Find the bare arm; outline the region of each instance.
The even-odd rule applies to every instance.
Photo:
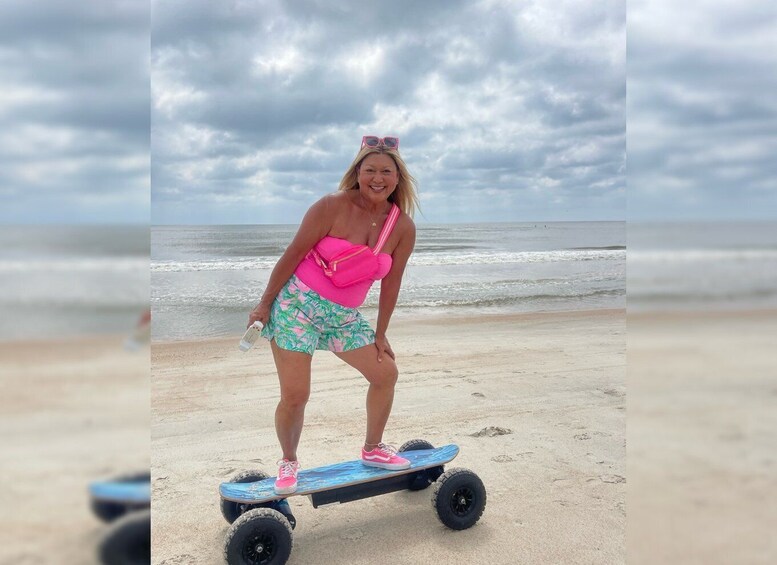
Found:
[[[416,229],[411,219],[409,225],[392,254],[392,267],[388,274],[381,282],[378,318],[376,328],[376,346],[378,350],[378,360],[382,362],[382,355],[385,351],[394,359],[394,355],[386,338],[387,329],[398,299],[402,278],[409,258],[414,248],[416,236]]]
[[[300,263],[315,244],[329,233],[334,216],[332,212],[331,196],[328,195],[316,202],[307,212],[294,238],[274,267],[264,292],[259,303],[249,315],[249,326],[259,319],[265,325],[269,319],[270,308],[275,298]]]

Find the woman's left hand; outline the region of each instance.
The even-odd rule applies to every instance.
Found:
[[[386,336],[376,336],[375,343],[378,353],[377,359],[379,363],[383,361],[384,354],[386,354],[393,360],[395,360],[395,355],[390,345]]]

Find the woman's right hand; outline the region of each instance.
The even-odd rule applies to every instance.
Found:
[[[270,309],[271,305],[261,302],[249,313],[247,328],[251,326],[254,322],[259,321],[264,325],[267,325],[270,315]]]

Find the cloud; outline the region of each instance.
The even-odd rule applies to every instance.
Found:
[[[226,223],[277,214],[271,221],[297,223],[302,209],[333,189],[356,153],[361,135],[368,133],[400,135],[402,153],[420,183],[422,208],[428,196],[444,193],[469,205],[428,208],[427,221],[458,221],[534,219],[520,201],[524,191],[532,188],[544,219],[622,219],[625,213],[625,10],[621,2],[590,3],[562,2],[550,9],[543,2],[452,2],[332,3],[311,1],[222,3],[152,2],[152,138],[153,156],[152,218],[155,223],[195,223],[203,218]],[[480,198],[480,207],[471,208],[470,195],[506,195],[495,211]],[[226,193],[241,211],[222,206]],[[199,209],[210,202],[215,207],[205,215]]]
[[[149,137],[150,117],[148,24],[149,7],[135,2],[124,1],[64,3],[52,0],[30,2],[8,1],[0,5],[0,80],[4,84],[0,99],[0,184],[4,202],[0,214],[0,220],[10,222],[147,222],[149,215]]]
[[[771,2],[749,0],[738,4],[721,1],[678,5],[667,2],[635,2],[629,4],[629,100],[628,104],[629,190],[629,219],[738,219],[774,217],[777,207],[774,156],[777,152],[777,102],[773,96],[777,83],[774,67],[777,62],[777,10]]]

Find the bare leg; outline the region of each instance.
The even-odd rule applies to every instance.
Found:
[[[368,345],[355,350],[335,354],[340,358],[360,372],[370,383],[367,395],[366,407],[367,411],[367,426],[365,442],[365,450],[371,450],[382,441],[383,433],[392,409],[395,385],[398,377],[398,370],[395,361],[385,354],[382,362],[377,362],[377,348],[373,345]]]
[[[304,411],[310,393],[311,365],[312,356],[305,353],[284,350],[277,346],[273,339],[271,346],[280,382],[281,398],[276,410],[275,417],[276,432],[283,452],[283,457],[291,461],[297,461],[297,448],[299,443],[304,421]]]

